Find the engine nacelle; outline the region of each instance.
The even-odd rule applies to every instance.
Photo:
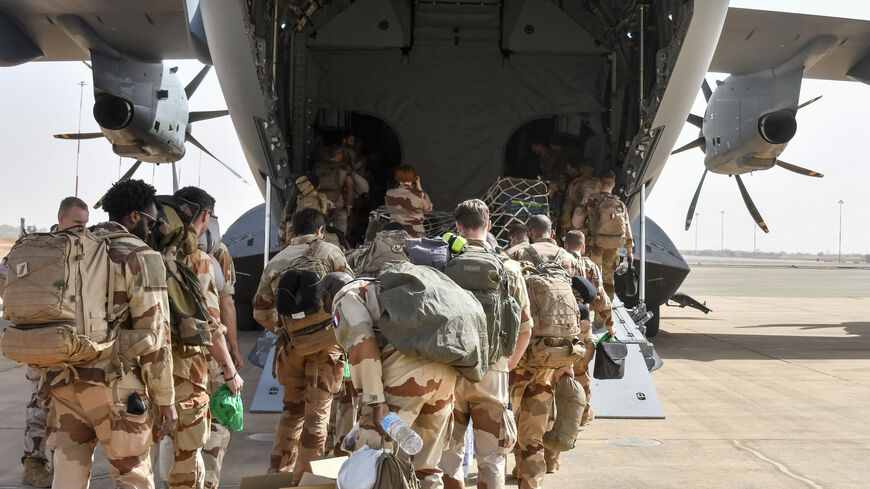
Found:
[[[96,121],[101,127],[110,130],[119,130],[128,126],[134,117],[134,111],[133,104],[129,101],[120,97],[106,93],[102,93],[97,96],[93,109],[93,114]]]
[[[765,114],[758,119],[758,131],[762,138],[769,143],[774,144],[783,144],[787,143],[793,138],[796,133],[797,127],[795,116],[795,111],[789,109],[785,109]]]

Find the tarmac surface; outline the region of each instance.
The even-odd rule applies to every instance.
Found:
[[[695,267],[681,290],[706,303],[714,311],[707,316],[697,310],[662,307],[661,333],[653,340],[665,366],[652,374],[667,417],[662,420],[598,419],[584,429],[574,449],[562,454],[562,469],[545,478],[545,487],[671,488],[678,487],[729,488],[862,488],[870,486],[870,379],[870,270],[733,267],[721,265]],[[24,368],[0,357],[0,477],[0,489],[20,486],[25,404],[29,396],[29,384],[24,378]],[[224,467],[221,487],[236,487],[241,476],[261,474],[266,471],[277,414],[246,414],[244,431],[234,435]],[[91,488],[111,488],[106,460],[98,454]],[[242,372],[246,382],[244,402],[249,405],[262,370],[247,364]],[[258,333],[242,332],[243,352],[249,351]],[[506,485],[513,486],[518,482],[509,478]]]

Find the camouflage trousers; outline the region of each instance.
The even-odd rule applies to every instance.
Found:
[[[423,440],[423,449],[411,458],[417,476],[420,480],[422,489],[443,489],[442,471],[437,465],[450,438],[452,426],[453,398],[457,373],[451,366],[435,363],[423,363],[397,352],[383,360],[382,371],[385,400],[391,412],[396,412]],[[360,410],[360,435],[356,445],[357,449],[364,445],[377,449],[383,447],[384,439],[374,426],[372,405],[363,405]],[[404,452],[399,451],[399,456],[408,457]]]
[[[604,289],[608,296],[612,301],[615,293],[614,278],[615,269],[619,266],[619,257],[617,248],[604,248],[596,246],[592,246],[587,249],[587,256],[601,269],[602,279]]]
[[[490,369],[479,383],[472,383],[462,377],[457,377],[453,414],[454,424],[448,448],[443,452],[439,466],[444,472],[444,485],[446,489],[464,489],[463,462],[465,451],[465,435],[470,419],[473,423],[474,451],[478,468],[478,478],[477,487],[481,489],[503,489],[505,482],[506,455],[514,447],[513,428],[507,425],[513,423],[512,414],[508,409],[508,384],[509,376],[507,371]]]
[[[581,323],[581,331],[580,336],[583,340],[585,351],[584,355],[573,366],[575,376],[574,378],[582,387],[586,395],[587,402],[582,417],[581,426],[589,425],[594,419],[594,412],[591,406],[591,373],[589,370],[589,366],[595,354],[595,342],[593,337],[588,333],[591,327],[588,320]],[[545,458],[548,469],[558,469],[559,465],[559,452],[547,449],[545,451]]]
[[[48,410],[46,409],[44,401],[37,396],[41,387],[41,373],[33,368],[28,366],[26,370],[26,377],[31,383],[31,396],[26,408],[26,418],[24,448],[24,457],[36,458],[46,460],[47,458],[45,442],[46,436],[46,423]]]
[[[219,484],[223,458],[226,453],[231,437],[231,431],[212,418],[210,425],[210,432],[208,440],[202,450],[202,456],[205,470],[204,483],[205,489],[216,489]],[[209,357],[208,361],[209,375],[209,395],[214,395],[218,388],[225,383],[223,379],[223,374],[214,358]]]
[[[203,489],[205,471],[202,450],[208,439],[210,432],[209,396],[207,391],[208,367],[206,356],[202,353],[187,357],[183,357],[173,352],[173,375],[178,421],[171,435],[174,463],[168,475],[169,487],[174,488],[182,488]]]
[[[115,387],[90,384],[80,381],[75,381],[67,385],[50,387],[51,404],[55,415],[50,418],[48,445],[55,451],[53,489],[79,489],[88,487],[96,444],[99,442],[110,464],[110,475],[116,488],[153,489],[152,467],[149,452],[152,441],[153,412],[141,381],[134,375],[128,375]],[[147,407],[145,414],[135,415],[127,413],[127,398],[136,391]]]
[[[282,415],[277,424],[273,449],[271,453],[269,473],[293,471],[294,486],[300,481],[304,472],[311,471],[310,462],[319,459],[323,456],[327,433],[330,410],[333,396],[339,391],[343,377],[342,351],[336,345],[305,356],[297,354],[290,348],[284,348],[278,351],[276,359],[277,379],[284,389],[283,406]]]
[[[510,398],[513,405],[516,419],[518,440],[514,451],[518,475],[521,489],[538,489],[543,487],[543,479],[546,472],[543,441],[543,435],[552,428],[555,413],[554,394],[556,369],[531,369],[519,367],[510,372]]]
[[[327,449],[331,449],[334,456],[342,456],[351,454],[341,449],[341,445],[347,435],[352,429],[357,420],[357,413],[359,409],[359,398],[350,378],[345,378],[342,384],[341,391],[333,398],[327,440],[325,446]]]

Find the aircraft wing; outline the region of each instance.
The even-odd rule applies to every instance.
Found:
[[[809,78],[845,81],[870,80],[870,21],[739,8],[730,8],[709,70],[713,72],[729,73],[733,75],[747,74],[774,67],[786,61],[817,35],[834,35],[838,40],[837,45],[821,59],[804,73],[804,77]]]
[[[119,51],[141,58],[155,60],[196,58],[189,35],[186,7],[190,4],[196,7],[199,3],[188,0],[3,0],[0,4],[0,66],[10,66],[33,60],[54,61],[88,60],[91,54],[71,38],[58,21],[58,17],[64,15],[77,15],[106,43]]]

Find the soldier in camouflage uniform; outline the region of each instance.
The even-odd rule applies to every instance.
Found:
[[[516,254],[516,252],[529,245],[528,227],[525,224],[517,223],[510,227],[509,232],[509,240],[510,238],[509,246],[503,253],[509,257]]]
[[[465,451],[465,435],[470,419],[473,423],[474,449],[478,467],[478,487],[484,489],[499,489],[504,488],[506,457],[516,441],[513,436],[512,413],[508,410],[509,394],[508,389],[509,371],[514,368],[527,347],[532,327],[529,300],[519,264],[507,259],[503,264],[510,277],[509,292],[520,306],[520,327],[516,347],[509,357],[504,356],[491,365],[481,382],[472,383],[461,377],[457,378],[453,413],[454,427],[449,445],[442,455],[439,466],[444,472],[444,484],[447,489],[465,488],[462,465]],[[456,227],[460,234],[466,238],[469,249],[479,249],[494,252],[485,239],[491,226],[488,209],[485,203],[477,198],[459,203],[455,211]]]
[[[172,431],[172,445],[175,462],[167,477],[171,488],[186,487],[200,489],[204,486],[205,472],[202,450],[208,440],[210,431],[208,354],[218,363],[221,377],[234,394],[239,394],[244,384],[234,365],[224,339],[226,329],[220,321],[220,303],[216,286],[212,259],[203,250],[196,248],[190,255],[183,257],[182,265],[187,267],[196,275],[209,317],[208,341],[202,346],[185,345],[173,337],[173,374],[176,392],[176,407],[179,417],[176,429]],[[186,187],[176,191],[175,196],[197,205],[198,209],[193,217],[191,227],[197,238],[205,233],[214,208],[215,199],[203,190],[195,187]]]
[[[452,367],[406,356],[383,338],[377,330],[380,314],[376,284],[366,281],[355,281],[343,287],[351,278],[342,274],[330,274],[323,280],[324,306],[331,305],[336,323],[335,335],[341,345],[348,351],[352,381],[361,398],[359,439],[355,442],[357,450],[365,445],[377,449],[383,445],[384,439],[379,427],[384,416],[391,411],[397,413],[423,440],[423,449],[413,457],[414,467],[423,489],[444,488],[438,462],[450,438],[453,395],[457,373]]]
[[[574,376],[573,369],[533,368],[520,366],[510,372],[510,396],[516,416],[518,436],[517,446],[514,451],[516,459],[515,473],[520,482],[520,489],[537,489],[543,487],[543,478],[547,470],[543,440],[543,435],[550,430],[555,419],[554,389],[562,375]],[[530,246],[536,250],[543,260],[552,260],[560,263],[571,276],[582,276],[582,265],[569,252],[557,246],[553,238],[554,233],[551,220],[542,214],[530,218],[526,223],[532,242]],[[527,248],[517,251],[513,259],[520,261],[532,261],[530,252]]]
[[[591,195],[598,192],[598,181],[594,174],[595,169],[591,162],[585,160],[580,163],[579,172],[579,176],[572,181],[567,187],[562,212],[560,216],[559,226],[561,231],[560,236],[572,228],[572,219],[575,208],[583,201],[586,196]]]
[[[25,376],[31,383],[31,397],[26,407],[26,416],[23,466],[22,484],[45,488],[50,487],[53,479],[53,471],[50,467],[47,457],[45,444],[46,436],[46,424],[48,409],[44,401],[38,395],[42,388],[41,384],[42,374],[31,366],[27,366]],[[88,221],[89,211],[87,204],[76,197],[67,197],[61,201],[58,212],[58,218],[57,231],[77,231],[84,227]],[[0,266],[0,295],[2,295],[5,285],[8,268],[4,259]]]
[[[347,234],[347,226],[348,216],[353,206],[354,198],[354,185],[349,164],[343,161],[344,157],[343,147],[330,148],[327,152],[331,155],[326,159],[322,157],[312,167],[312,176],[316,178],[318,182],[317,189],[319,194],[323,195],[335,205],[327,214],[330,224],[343,233]]]
[[[426,237],[426,232],[424,226],[424,213],[431,211],[433,207],[427,193],[422,190],[420,179],[413,167],[409,165],[400,165],[395,172],[396,180],[400,186],[386,191],[385,202],[391,221],[401,223],[411,237]]]
[[[115,313],[125,318],[118,327],[123,330],[148,331],[155,340],[154,345],[141,353],[126,374],[112,357],[86,366],[45,368],[45,380],[54,416],[49,417],[48,444],[55,452],[55,488],[84,488],[88,486],[96,442],[100,442],[110,464],[110,474],[116,487],[153,488],[150,449],[153,437],[159,438],[168,433],[177,420],[174,406],[175,394],[172,381],[172,361],[169,351],[169,313],[165,274],[161,258],[144,243],[155,220],[154,188],[138,179],[114,184],[104,197],[103,205],[111,221],[91,228],[95,235],[129,231],[137,237],[112,238],[108,254],[114,279]],[[128,397],[136,393],[146,407],[143,414],[128,414]]]
[[[293,319],[279,316],[277,309],[278,286],[282,276],[288,271],[292,261],[315,249],[315,258],[328,272],[347,271],[348,267],[343,254],[339,248],[323,241],[324,216],[314,209],[304,209],[293,216],[293,238],[290,245],[270,260],[265,269],[253,302],[254,319],[270,331],[277,333],[282,343],[277,347],[274,372],[284,388],[284,408],[276,429],[275,442],[271,455],[269,472],[294,472],[293,479],[297,484],[305,471],[310,471],[310,461],[319,459],[323,455],[332,398],[339,390],[343,374],[343,351],[334,341],[327,345],[320,345],[312,352],[297,347],[297,337],[292,337],[284,331],[287,326],[294,326]],[[327,314],[323,319],[331,321]]]
[[[606,196],[612,195],[612,191],[615,186],[615,174],[609,169],[599,179],[599,192],[586,197],[574,211],[572,222],[573,228],[582,230],[587,238],[588,242],[588,250],[587,255],[601,270],[605,291],[612,302],[615,290],[613,277],[615,270],[619,263],[618,247],[605,246],[596,239],[595,229],[589,229],[590,223],[588,218]],[[633,240],[629,221],[626,215],[622,237],[624,241],[622,245],[628,251],[626,257],[630,262],[632,259]]]
[[[604,289],[600,271],[597,265],[581,254],[585,251],[585,237],[581,231],[577,230],[568,231],[564,244],[566,249],[583,264],[583,276],[596,286],[597,290],[596,298],[589,306],[596,314],[601,316],[604,323],[611,335],[614,335],[613,326],[611,303]],[[584,341],[585,353],[574,365],[575,378],[585,391],[587,402],[582,418],[581,425],[588,425],[594,418],[594,412],[591,406],[591,374],[588,367],[595,354],[595,338],[592,334],[591,322],[588,318],[581,321],[581,327],[580,338]],[[546,448],[545,457],[547,468],[547,473],[551,473],[559,468],[559,453]]]

